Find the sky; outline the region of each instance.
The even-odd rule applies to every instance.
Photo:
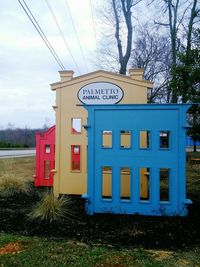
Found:
[[[17,0],[1,0],[0,17],[0,98],[1,102],[0,107],[0,129],[5,129],[10,123],[15,127],[41,128],[45,124],[49,127],[55,123],[55,114],[52,107],[55,103],[55,92],[50,90],[50,84],[60,80],[58,71],[61,69],[50,53],[48,49],[35,29]],[[58,22],[73,56],[74,61],[64,42],[48,8],[46,0],[25,0],[27,4],[61,60],[66,70],[74,70],[76,76],[89,72],[94,71],[95,67],[93,63],[96,56],[96,42],[91,12],[90,0],[67,0],[68,4],[81,45],[84,52],[82,54],[78,43],[76,37],[66,3],[66,0],[48,0],[56,16]],[[101,0],[96,0],[91,3],[94,11]]]

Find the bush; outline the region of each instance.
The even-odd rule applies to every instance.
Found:
[[[0,196],[3,197],[11,197],[17,194],[26,194],[30,192],[30,183],[29,183],[23,179],[21,179],[12,174],[5,173],[0,179]]]
[[[45,222],[50,223],[62,221],[62,219],[66,218],[67,215],[70,215],[71,203],[71,199],[63,196],[60,198],[55,197],[52,193],[45,193],[40,202],[36,204],[36,205],[33,209],[28,215],[28,219],[32,221]]]

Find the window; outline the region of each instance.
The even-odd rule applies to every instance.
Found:
[[[51,145],[47,144],[45,146],[45,152],[46,154],[50,154],[51,150],[50,151],[50,146]]]
[[[122,130],[121,130],[120,135],[120,147],[123,148],[130,148],[131,146],[131,131],[127,130],[126,131]]]
[[[169,181],[170,175],[170,169],[168,168],[160,168],[160,201],[169,201],[169,185],[170,179]]]
[[[108,131],[104,130],[103,132],[102,130],[102,147],[105,148],[112,148],[112,131]]]
[[[47,160],[45,161],[44,162],[44,169],[45,173],[44,171],[45,175],[45,179],[49,179],[50,177],[50,162],[51,161]]]
[[[131,179],[130,178],[130,168],[128,167],[121,167],[120,172],[120,196],[121,200],[130,200],[130,187],[131,189],[130,183]]]
[[[150,131],[147,131],[143,130],[145,131],[140,131],[140,148],[142,149],[146,149],[150,148]]]
[[[71,122],[72,126],[71,124],[71,130],[73,134],[80,134],[81,132],[81,118],[72,118]]]
[[[71,148],[71,170],[74,171],[80,171],[80,145],[72,145]]]
[[[140,198],[141,202],[143,200],[150,200],[150,168],[140,168]]]
[[[102,166],[102,198],[105,199],[111,199],[112,197],[112,167],[108,166],[104,166],[103,168]]]
[[[160,131],[160,148],[169,148],[169,144],[170,146],[169,141],[170,131]]]

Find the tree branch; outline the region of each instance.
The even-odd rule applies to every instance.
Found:
[[[117,46],[119,55],[119,62],[121,63],[123,59],[122,46],[120,37],[119,32],[119,19],[116,7],[116,3],[115,0],[112,0],[113,7],[115,19],[116,22],[115,27],[116,25],[115,37],[117,42]]]

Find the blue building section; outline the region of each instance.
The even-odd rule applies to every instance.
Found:
[[[186,146],[189,147],[193,147],[194,146],[194,142],[192,138],[189,136],[187,136],[186,139]],[[200,147],[200,141],[196,141],[196,146]]]
[[[190,200],[186,199],[186,177],[185,173],[186,163],[185,145],[186,131],[186,112],[191,105],[169,104],[138,104],[136,105],[89,105],[83,106],[88,112],[88,123],[87,127],[88,135],[88,175],[87,194],[82,196],[86,199],[86,210],[88,214],[101,213],[132,214],[151,215],[160,216],[164,215],[171,216],[183,216],[187,215],[187,206],[192,203]],[[104,193],[104,179],[109,180],[110,188]],[[126,193],[123,194],[124,186],[121,178],[125,179]],[[124,136],[126,134],[126,142],[122,145]],[[141,186],[145,186],[145,190],[142,191]],[[106,142],[104,145],[104,137],[107,137]]]

